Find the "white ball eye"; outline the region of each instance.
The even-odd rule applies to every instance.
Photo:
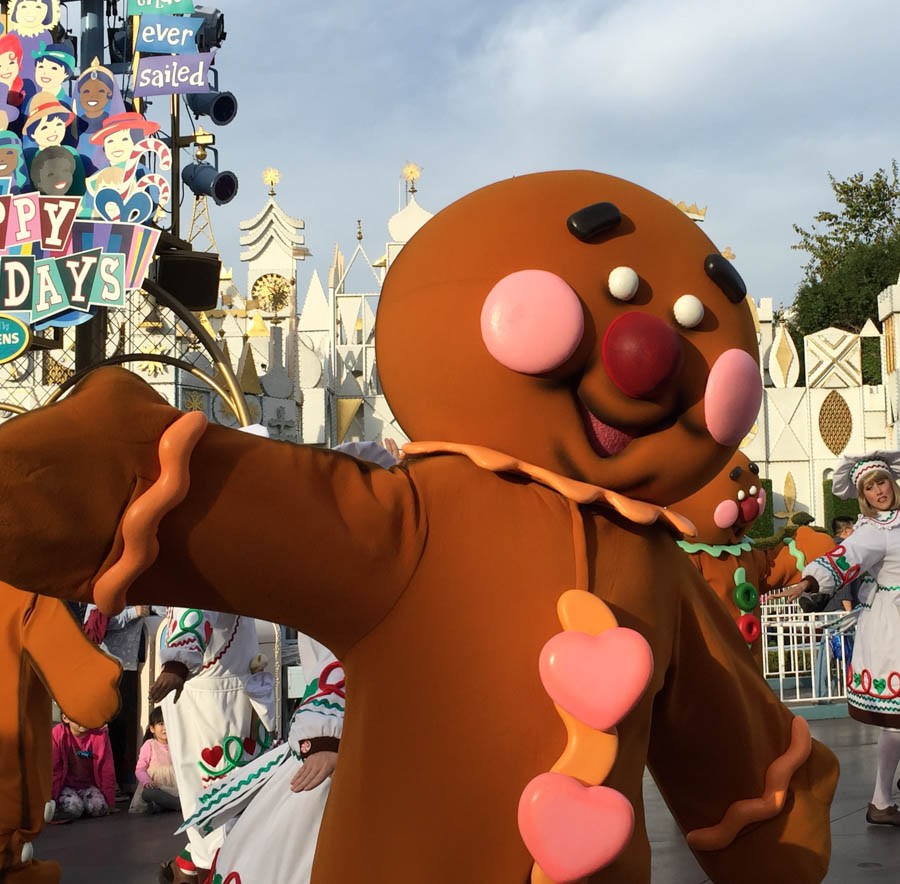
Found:
[[[694,328],[701,322],[704,316],[704,307],[701,301],[695,295],[685,294],[678,298],[673,306],[673,311],[676,321],[682,326],[686,328]]]
[[[739,501],[743,501],[746,497],[746,493],[742,490],[740,490],[737,495],[737,497]]]
[[[608,282],[608,288],[613,297],[622,301],[628,301],[632,299],[638,290],[639,284],[639,279],[638,275],[632,268],[624,266],[620,266],[613,269],[609,275]]]
[[[755,485],[750,487],[749,492],[750,496],[756,496],[758,492],[758,490],[756,486]]]

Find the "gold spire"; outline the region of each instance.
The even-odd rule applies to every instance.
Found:
[[[262,174],[262,181],[269,187],[268,196],[275,196],[275,185],[279,183],[281,179],[279,170],[273,167],[267,167]]]
[[[358,219],[357,224],[357,232],[356,236],[357,240],[361,242],[363,238],[361,223],[361,219]]]
[[[401,174],[407,182],[409,186],[409,193],[414,194],[418,191],[414,183],[421,177],[422,167],[415,163],[409,162],[403,167]]]

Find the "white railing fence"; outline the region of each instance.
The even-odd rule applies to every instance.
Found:
[[[778,599],[763,603],[761,614],[761,640],[763,644],[763,674],[783,702],[790,704],[812,704],[846,701],[846,670],[852,656],[852,645],[857,613],[840,612],[803,613],[795,602]]]

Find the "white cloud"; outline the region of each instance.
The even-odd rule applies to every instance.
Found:
[[[264,0],[257,16],[227,9],[229,37],[220,59],[224,82],[237,93],[242,106],[234,124],[220,134],[223,162],[241,175],[241,193],[232,205],[216,211],[214,225],[228,263],[236,263],[237,220],[255,214],[265,196],[258,173],[270,163],[285,173],[278,197],[286,210],[306,218],[314,262],[324,276],[334,240],[352,248],[356,219],[362,218],[371,251],[386,237],[386,220],[396,207],[398,172],[407,159],[423,165],[419,200],[432,211],[490,180],[548,168],[592,168],[633,179],[664,195],[710,205],[706,230],[719,245],[731,245],[752,291],[790,301],[804,257],[791,249],[793,221],[807,225],[815,212],[831,204],[826,171],[839,177],[888,165],[900,139],[894,108],[900,26],[891,6],[871,0],[760,0],[747,6],[701,0],[629,0],[625,2],[415,2],[408,0],[379,5],[352,0],[310,7],[283,0]]]

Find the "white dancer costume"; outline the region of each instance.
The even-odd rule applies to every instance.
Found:
[[[858,621],[851,665],[847,671],[849,713],[860,722],[894,728],[900,727],[900,529],[900,509],[878,513],[872,518],[860,516],[851,536],[826,555],[815,560],[804,569],[803,576],[812,576],[818,582],[820,591],[831,593],[863,573],[869,572],[875,582],[861,598],[862,611]]]
[[[189,675],[177,704],[171,692],[162,702],[173,766],[184,817],[188,818],[199,808],[201,795],[237,769],[245,766],[270,746],[275,723],[274,681],[270,673],[251,674],[250,665],[259,653],[255,620],[237,615],[186,608],[169,608],[160,656],[163,664],[174,661],[186,665]],[[225,837],[224,828],[188,828],[191,859],[195,866],[208,870]]]
[[[291,792],[290,783],[302,764],[301,756],[323,742],[328,749],[341,735],[344,711],[343,669],[328,650],[316,642],[309,642],[315,659],[301,658],[305,674],[314,674],[291,721],[288,742],[270,750],[205,793],[201,799],[202,809],[185,824],[222,826],[223,822],[241,814],[229,832],[214,864],[213,881],[227,881],[231,884],[309,884],[318,833],[331,783],[330,777],[310,791]]]

